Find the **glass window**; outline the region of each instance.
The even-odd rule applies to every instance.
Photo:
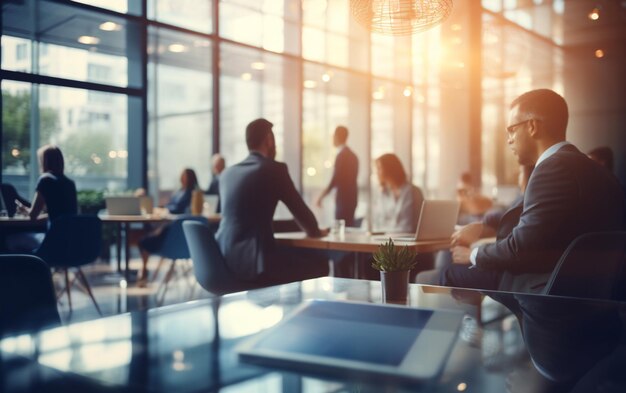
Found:
[[[128,111],[128,100],[126,96],[117,94],[99,93],[108,96],[106,104],[92,103],[88,98],[90,92],[85,90],[42,85],[38,86],[20,82],[2,81],[3,107],[2,115],[3,133],[3,160],[2,164],[3,180],[14,184],[23,195],[32,195],[39,170],[35,155],[36,149],[45,144],[54,144],[59,146],[64,154],[66,174],[75,180],[79,189],[126,189],[128,151],[127,147]],[[32,111],[37,111],[38,123],[32,124]],[[38,141],[33,148],[32,141]]]
[[[212,16],[213,0],[207,0],[200,1],[196,0],[148,0],[148,17],[157,21],[205,33],[211,33],[213,29],[212,24]]]
[[[369,70],[368,57],[368,48],[369,32],[354,22],[350,14],[348,0],[327,1],[323,0],[306,0],[302,1],[303,22],[302,33],[303,57],[306,59],[359,70]]]
[[[196,172],[201,188],[207,188],[210,180],[210,160],[212,149],[212,109],[211,41],[194,36],[164,29],[150,28],[149,33],[149,70],[148,74],[149,118],[149,180],[152,196],[162,191],[171,191],[179,188],[180,173],[185,168],[192,168]]]
[[[256,118],[263,117],[272,122],[277,146],[277,159],[285,160],[285,129],[286,123],[292,124],[291,117],[298,115],[296,86],[288,78],[295,75],[296,63],[279,56],[259,51],[223,44],[221,48],[220,81],[222,94],[220,98],[221,111],[220,122],[221,133],[220,138],[221,145],[220,150],[230,163],[238,162],[247,156],[248,150],[245,141],[245,129],[248,123]],[[297,133],[297,128],[290,128],[289,133]]]
[[[2,52],[1,67],[5,70],[28,72],[31,72],[31,58],[30,54],[31,48],[31,41],[24,39],[7,35],[3,35],[1,40]]]
[[[124,13],[140,14],[140,9],[138,8],[140,5],[140,1],[136,0],[71,0],[75,2],[86,4],[115,11],[117,12]],[[132,7],[129,11],[129,4]]]
[[[220,35],[225,38],[277,52],[299,53],[300,49],[298,28],[296,22],[299,17],[300,9],[299,1],[293,0],[220,0]]]

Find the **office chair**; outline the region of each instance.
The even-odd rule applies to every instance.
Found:
[[[49,327],[57,326],[61,323],[57,309],[55,296],[50,268],[37,256],[8,254],[10,255],[0,255],[0,337],[6,334],[34,331]]]
[[[623,278],[626,254],[626,231],[614,231],[612,232],[597,232],[584,234],[573,240],[558,262],[544,289],[544,294],[585,298],[606,299],[614,299],[618,296],[619,286]]]
[[[193,268],[196,279],[200,286],[210,293],[219,296],[225,294],[256,288],[258,286],[252,283],[244,282],[239,280],[229,271],[215,238],[213,233],[207,225],[196,222],[184,222],[183,228],[193,263]]]
[[[176,272],[177,261],[180,260],[190,259],[190,254],[183,230],[183,222],[194,222],[203,224],[207,226],[209,225],[208,221],[205,217],[188,215],[184,215],[177,218],[168,225],[162,244],[156,252],[152,252],[151,255],[156,255],[166,259],[172,260],[170,267],[166,274],[157,291],[157,300],[160,296],[159,304],[162,304],[168,289],[171,280]],[[185,275],[189,271],[184,271]]]
[[[65,277],[65,290],[67,294],[70,311],[72,313],[71,288],[77,279],[82,288],[91,299],[98,313],[102,315],[101,311],[97,303],[86,278],[80,267],[93,262],[99,257],[102,246],[102,224],[99,218],[95,216],[71,215],[57,218],[52,222],[43,242],[35,254],[42,259],[51,267],[63,272]],[[75,277],[70,282],[69,269],[75,269]],[[62,295],[63,290],[58,293],[59,299]]]

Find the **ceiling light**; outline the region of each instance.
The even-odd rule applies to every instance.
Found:
[[[452,0],[350,0],[350,9],[357,22],[374,32],[393,35],[406,35],[427,30],[443,22],[452,12]]]
[[[600,9],[596,7],[588,14],[588,18],[593,21],[595,21],[599,19],[600,17]]]
[[[100,30],[107,31],[118,31],[122,29],[122,26],[114,22],[108,21],[106,22],[104,22],[99,25]]]
[[[406,86],[403,91],[403,95],[406,97],[410,97],[412,94],[413,89],[412,88],[411,86]]]
[[[78,42],[87,45],[95,45],[99,43],[100,41],[101,40],[97,37],[84,35],[78,38]]]
[[[168,46],[168,50],[173,53],[182,53],[187,51],[187,49],[185,45],[178,43],[173,43],[175,44],[171,44]]]
[[[241,79],[245,81],[250,81],[252,79],[252,75],[251,74],[246,72],[247,73],[242,73],[241,75]]]
[[[305,80],[303,83],[304,87],[307,88],[311,89],[316,87],[318,83],[312,80]]]
[[[595,52],[595,57],[598,58],[603,58],[605,54],[603,50],[601,49],[597,49]]]
[[[251,68],[255,70],[264,70],[265,68],[265,64],[262,62],[255,62],[251,63]]]
[[[324,73],[322,76],[322,81],[325,82],[329,82],[331,78],[331,77],[328,73]]]

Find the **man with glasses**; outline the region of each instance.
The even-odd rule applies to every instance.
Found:
[[[469,250],[469,244],[454,241],[452,250],[454,263],[441,274],[441,285],[529,292],[541,291],[563,252],[577,236],[590,232],[618,230],[623,228],[623,196],[619,184],[609,172],[597,165],[565,139],[568,119],[568,109],[564,98],[547,88],[528,92],[515,99],[510,106],[509,125],[506,129],[509,146],[518,159],[520,165],[535,165],[525,193],[522,212],[518,224],[509,231],[499,227],[496,242]]]

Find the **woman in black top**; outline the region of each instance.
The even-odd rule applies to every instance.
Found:
[[[48,227],[57,217],[77,214],[77,195],[75,183],[64,175],[64,161],[62,153],[58,147],[51,145],[44,145],[37,152],[40,169],[42,173],[38,181],[35,194],[30,209],[16,201],[17,207],[20,212],[29,216],[32,220],[36,220],[42,212],[47,211]],[[18,233],[7,237],[7,249],[12,252],[31,252],[38,248],[43,240],[45,234],[37,233]]]
[[[58,147],[51,145],[45,145],[37,151],[39,163],[42,174],[39,178],[36,188],[36,190],[30,210],[24,208],[25,212],[33,220],[37,219],[40,214],[45,210],[47,211],[49,222],[61,216],[77,214],[77,195],[75,183],[64,175],[64,160],[61,151]]]

